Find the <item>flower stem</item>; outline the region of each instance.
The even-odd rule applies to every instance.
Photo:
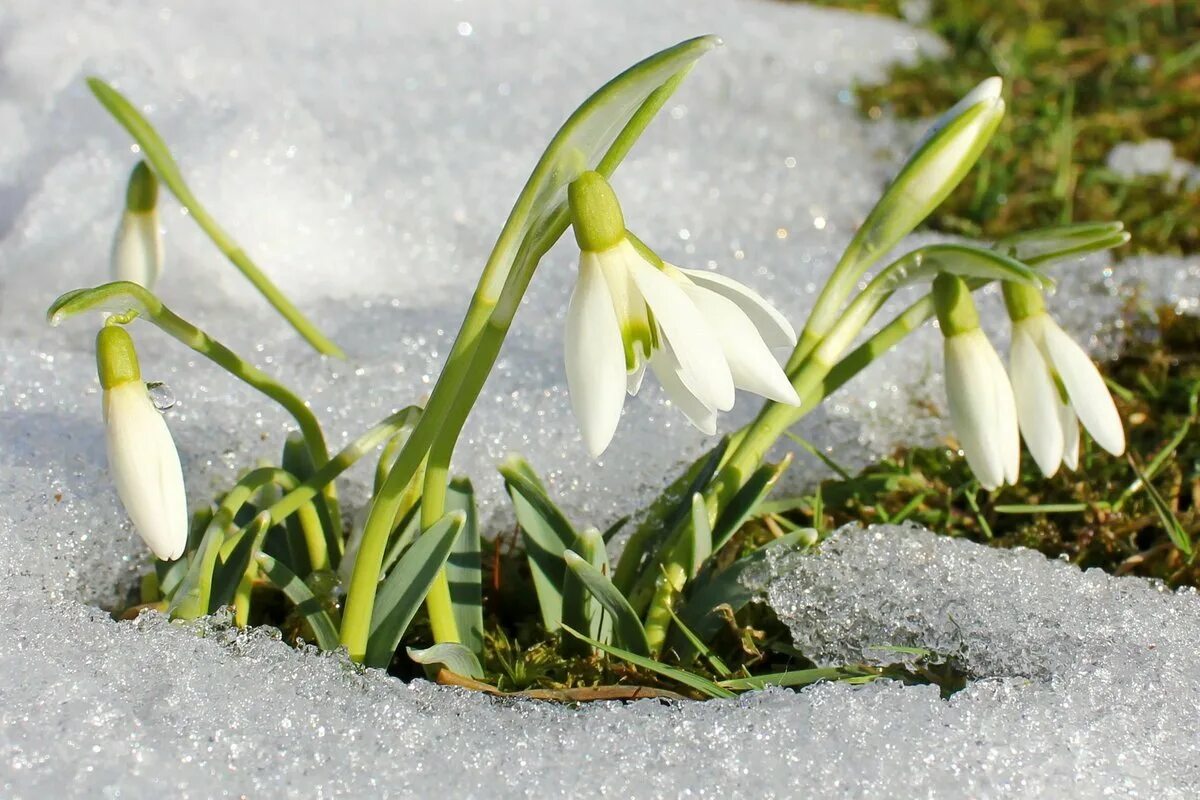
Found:
[[[276,402],[294,418],[315,465],[319,468],[329,462],[329,453],[322,429],[313,412],[303,400],[287,387],[241,358],[231,350],[160,303],[157,307],[148,307],[150,321],[177,340],[215,363],[237,378]],[[340,527],[341,520],[336,486],[331,482],[325,484],[322,491],[334,525]],[[339,528],[333,533],[340,540],[342,534]]]

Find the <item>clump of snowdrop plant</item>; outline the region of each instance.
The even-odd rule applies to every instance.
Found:
[[[495,693],[515,680],[503,645],[517,631],[538,630],[544,641],[522,643],[528,653],[556,651],[583,664],[618,664],[689,695],[720,697],[768,684],[795,685],[825,679],[869,680],[881,673],[868,667],[774,672],[795,654],[727,644],[750,599],[738,578],[774,549],[813,545],[811,530],[773,528],[766,538],[746,534],[791,457],[769,463],[766,455],[790,426],[935,314],[945,337],[950,414],[964,453],[985,489],[1016,479],[1020,431],[1044,472],[1077,463],[1079,421],[1109,451],[1123,448],[1121,424],[1094,367],[1044,312],[1042,266],[1056,259],[1119,245],[1127,239],[1119,224],[1095,223],[1032,232],[992,246],[967,243],[926,245],[875,266],[956,187],[985,148],[1005,111],[999,78],[983,82],[931,126],[846,248],[803,326],[795,326],[753,290],[718,273],[667,264],[629,230],[609,177],[699,58],[720,42],[704,36],[658,52],[616,77],[586,100],[554,135],[518,198],[481,275],[450,353],[427,401],[392,414],[331,455],[318,419],[299,395],[175,313],[152,292],[163,259],[157,220],[157,184],[164,185],[214,243],[296,330],[326,356],[342,352],[296,309],[202,207],[155,128],[119,92],[98,79],[88,81],[95,95],[137,142],[146,161],[133,171],[113,252],[114,282],[63,294],[47,312],[52,325],[89,311],[107,313],[97,343],[113,481],[135,527],[158,559],[141,588],[141,604],[187,620],[232,605],[237,624],[249,624],[264,590],[287,599],[289,634],[369,665],[406,671],[418,663],[440,680]],[[753,422],[724,436],[640,513],[618,558],[609,557],[608,543],[625,522],[604,531],[566,518],[531,465],[514,456],[499,466],[520,528],[520,591],[536,597],[536,619],[509,626],[484,613],[484,583],[497,592],[507,571],[479,528],[470,481],[449,475],[450,456],[543,256],[570,226],[580,250],[577,280],[567,305],[563,369],[586,451],[596,457],[610,445],[627,395],[637,394],[648,367],[679,411],[704,433],[715,434],[739,387],[766,399]],[[180,462],[165,424],[147,395],[126,326],[148,322],[286,409],[297,421],[277,464],[256,466],[187,522]],[[979,327],[971,292],[1000,281],[1015,325],[1009,374]],[[345,526],[335,481],[353,462],[378,453],[370,503]],[[877,313],[898,290],[915,286],[924,292],[891,321],[873,325]],[[429,623],[417,633],[410,626],[422,607]]]

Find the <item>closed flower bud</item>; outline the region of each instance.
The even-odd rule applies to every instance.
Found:
[[[179,455],[163,417],[154,405],[142,380],[132,339],[121,326],[108,325],[97,336],[97,368],[103,390],[103,406],[109,469],[119,496],[138,533],[158,558],[168,562],[179,558],[185,550],[188,533],[188,517],[184,484]]]
[[[111,256],[111,267],[114,280],[130,281],[152,291],[162,271],[164,251],[159,225],[157,205],[158,181],[145,162],[139,162],[130,175],[126,196],[125,208],[115,235]]]

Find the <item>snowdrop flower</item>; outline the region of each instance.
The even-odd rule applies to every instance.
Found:
[[[97,368],[103,390],[103,404],[109,466],[118,494],[137,531],[156,556],[165,561],[175,560],[183,554],[188,537],[188,518],[183,478],[178,452],[163,418],[155,407],[141,379],[137,356],[130,335],[119,325],[106,325],[97,336]]]
[[[979,327],[977,314],[968,288],[961,278],[943,273],[933,281],[933,297],[944,341],[944,370],[951,420],[970,468],[985,489],[992,490],[1006,482],[1013,483],[1018,479],[1020,453],[1017,415],[1013,392],[1001,359]]]
[[[162,269],[164,255],[157,210],[157,179],[144,161],[138,164],[131,173],[127,187],[125,208],[115,235],[111,255],[112,279],[134,282],[152,291]]]
[[[1013,326],[1010,366],[1021,433],[1039,469],[1048,477],[1054,475],[1061,462],[1073,471],[1078,465],[1080,422],[1100,446],[1114,455],[1121,455],[1125,448],[1124,429],[1113,400],[1097,368],[1082,348],[1047,315],[1041,293],[1029,287],[1004,283],[1004,297]]]
[[[709,272],[686,270],[664,263],[626,230],[621,210],[611,186],[599,173],[587,172],[570,184],[568,194],[574,232],[581,251],[578,276],[566,316],[565,365],[571,402],[589,452],[596,457],[606,449],[617,427],[625,396],[637,394],[648,365],[670,398],[695,427],[710,435],[716,432],[716,412],[732,409],[736,386],[780,402],[797,405],[800,401],[771,348],[795,345],[796,335],[791,325],[759,295],[739,283]]]

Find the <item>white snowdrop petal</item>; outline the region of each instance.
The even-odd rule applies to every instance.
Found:
[[[1056,410],[1063,436],[1063,462],[1068,469],[1074,471],[1078,466],[1080,446],[1080,425],[1074,411],[1070,405],[1057,401]]]
[[[707,435],[714,435],[717,429],[716,422],[716,411],[707,405],[692,393],[679,376],[680,365],[668,346],[656,352],[650,363],[651,367],[671,402],[682,412],[692,425]]]
[[[1064,439],[1058,412],[1060,402],[1050,373],[1035,342],[1020,322],[1013,329],[1010,357],[1011,382],[1020,431],[1030,452],[1042,473],[1049,478],[1056,473],[1062,460]]]
[[[631,275],[679,364],[678,376],[691,393],[706,405],[720,411],[730,410],[734,403],[734,383],[720,343],[708,324],[679,284],[643,259],[631,246],[627,264]]]
[[[1097,368],[1085,351],[1053,321],[1046,316],[1042,325],[1043,345],[1047,355],[1064,385],[1071,404],[1080,422],[1098,444],[1113,455],[1121,455],[1125,449],[1125,436],[1121,419],[1107,387]]]
[[[778,363],[752,323],[736,304],[719,294],[694,284],[682,286],[703,317],[709,322],[719,339],[735,385],[741,388],[772,400],[797,406],[800,400],[784,371]]]
[[[178,452],[164,420],[151,401],[143,383],[133,381],[106,391],[104,397],[107,448],[110,472],[120,498],[137,531],[158,558],[169,561],[179,558],[186,547],[188,527],[185,487]]]
[[[600,455],[611,441],[619,421],[626,390],[625,358],[619,327],[611,296],[599,265],[586,252],[580,260],[578,278],[571,297],[566,317],[565,348],[565,368],[571,405],[580,426],[585,445],[593,457]]]
[[[994,374],[991,364],[984,353],[992,348],[979,330],[948,337],[944,343],[945,377],[949,409],[954,430],[968,463],[984,489],[995,489],[1005,482],[1005,457],[999,444],[996,425],[996,392],[991,384]]]
[[[995,445],[1001,461],[1006,483],[1015,484],[1019,478],[1020,452],[1020,441],[1018,421],[1013,390],[1000,356],[981,333],[980,336],[987,346],[980,350],[980,357],[986,361],[991,377],[989,385],[994,395],[994,425]]]
[[[677,268],[699,286],[714,292],[736,304],[755,327],[763,340],[769,348],[793,347],[797,340],[796,331],[789,321],[760,295],[740,282],[715,272]]]

